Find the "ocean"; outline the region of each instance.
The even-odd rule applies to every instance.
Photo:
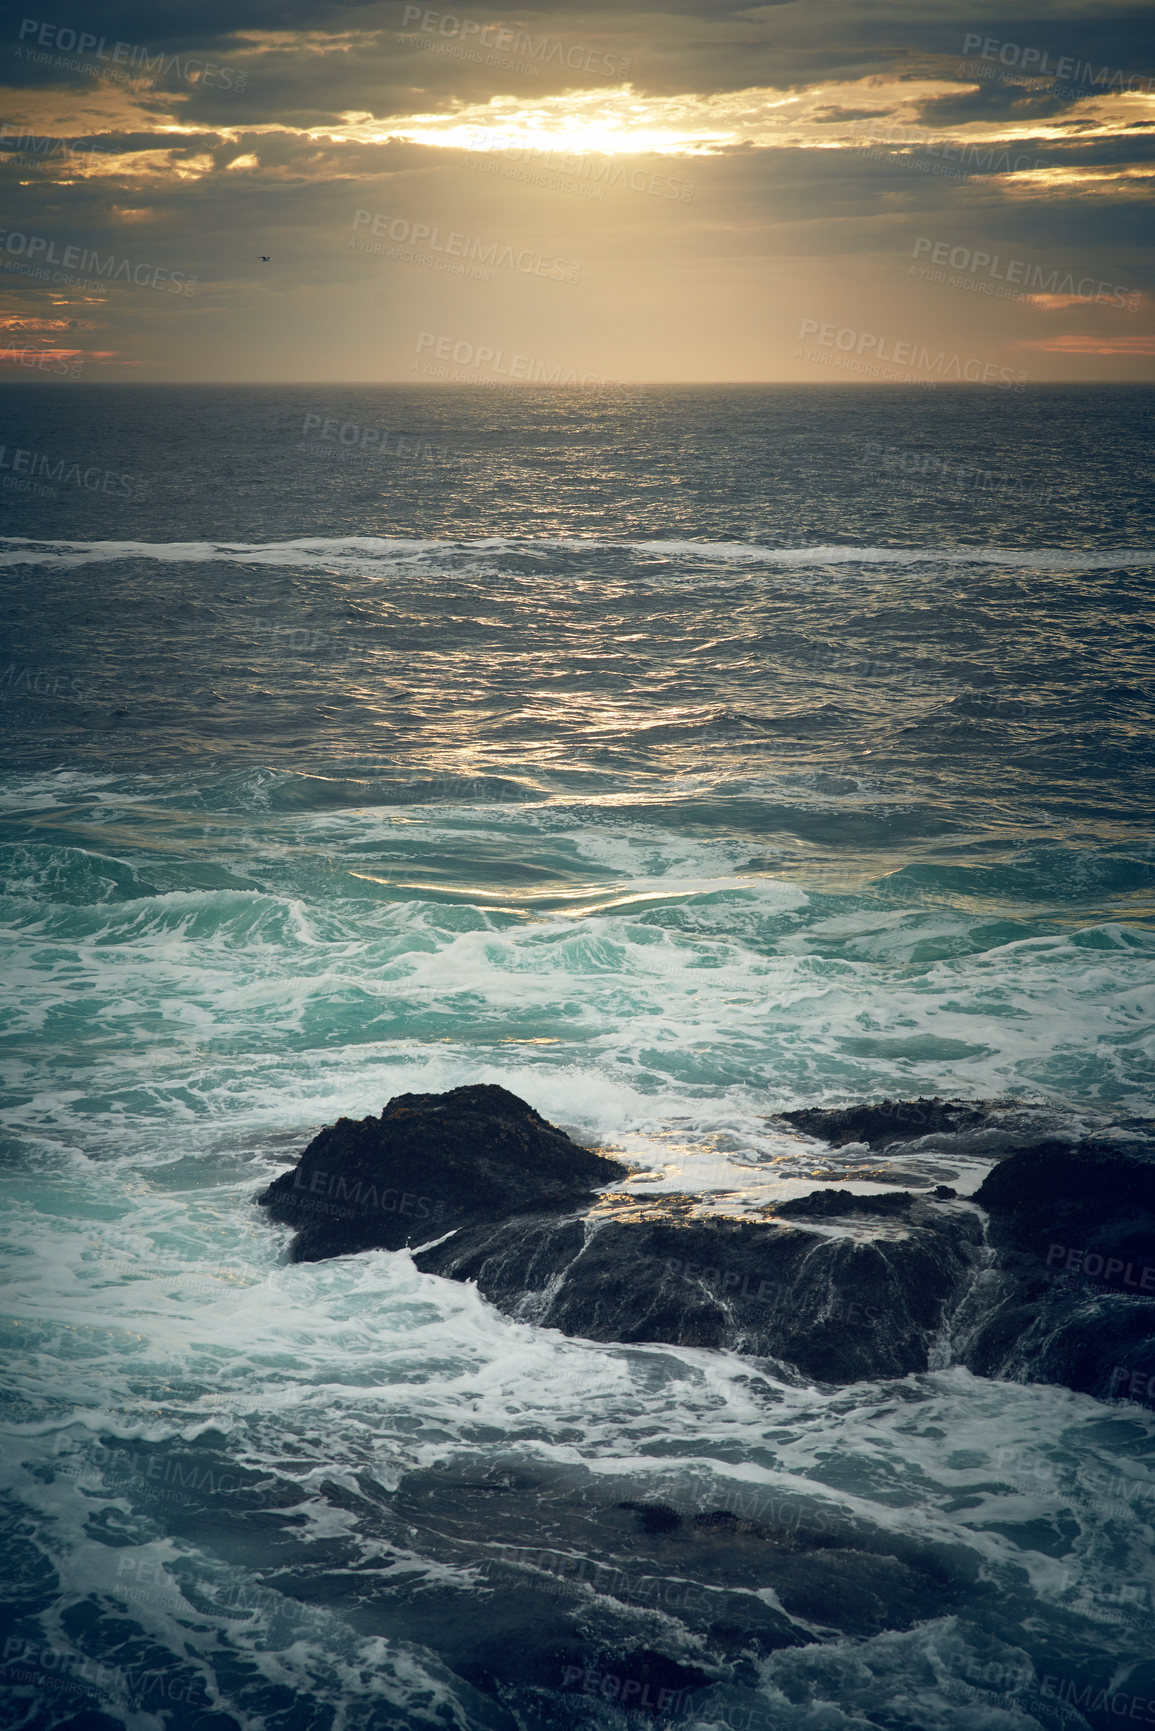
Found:
[[[769,1121],[787,1108],[935,1095],[1030,1105],[1066,1134],[1152,1113],[1153,394],[1136,386],[910,390],[767,387],[548,389],[42,385],[7,390],[0,443],[5,1347],[2,1724],[28,1731],[359,1731],[426,1726],[502,1731],[671,1724],[703,1731],[949,1731],[1155,1722],[1155,1414],[1150,1400],[975,1378],[943,1349],[927,1374],[842,1388],[809,1385],[758,1359],[694,1348],[593,1344],[502,1315],[469,1287],[418,1273],[407,1251],[297,1265],[253,1199],[327,1122],[379,1112],[393,1094],[496,1081],[581,1140],[727,1193],[751,1171],[823,1181],[846,1164],[810,1146],[790,1164]]]

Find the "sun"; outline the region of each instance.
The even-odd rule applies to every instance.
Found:
[[[628,84],[615,89],[577,90],[533,101],[503,96],[459,108],[451,114],[414,114],[384,123],[362,114],[346,114],[338,135],[376,142],[394,138],[431,147],[473,150],[539,150],[615,156],[648,154],[685,156],[711,153],[739,141],[741,133],[725,122],[728,117],[698,114],[682,98],[644,99]]]

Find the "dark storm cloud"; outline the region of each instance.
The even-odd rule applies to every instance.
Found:
[[[1151,163],[1155,154],[1155,135],[1149,132],[1138,133],[1125,132],[1114,134],[1083,137],[1075,136],[1062,140],[1038,141],[1037,151],[1047,162],[1059,166],[1066,164],[1086,164],[1139,165]]]
[[[997,54],[1069,56],[1141,72],[1155,59],[1155,25],[1138,14],[1093,18],[1076,10],[1047,19],[993,23],[981,11],[929,15],[914,5],[824,7],[821,16],[799,3],[753,8],[696,0],[642,13],[588,2],[577,11],[558,0],[537,0],[532,8],[442,3],[414,20],[401,0],[358,5],[280,4],[243,0],[238,4],[95,7],[85,17],[57,16],[51,0],[38,0],[42,14],[60,25],[175,53],[213,52],[246,77],[246,119],[322,126],[347,109],[365,110],[380,118],[486,100],[496,92],[530,95],[621,81],[589,69],[548,63],[519,71],[515,55],[496,56],[494,66],[452,50],[461,46],[440,35],[440,20],[458,16],[480,26],[513,28],[539,40],[544,33],[629,61],[628,80],[647,94],[708,93],[761,86],[783,90],[822,82],[838,85],[873,75],[961,78],[964,43],[977,61],[991,48],[993,80],[970,95],[942,99],[941,120],[993,117],[1049,114],[1046,94],[1029,94],[1001,80],[1018,76],[1018,62],[1008,68]],[[178,72],[160,78],[157,91],[180,99],[183,118],[228,124],[236,92],[204,84],[190,85]],[[65,80],[83,87],[86,75],[9,57],[8,80],[17,87]],[[427,13],[437,20],[429,30],[421,26]]]
[[[745,7],[720,0],[686,0],[649,11],[625,11],[612,0],[588,0],[577,10],[560,0],[538,0],[532,8],[473,5],[442,6],[485,24],[512,24],[530,31],[548,29],[574,39],[594,35],[650,53],[658,65],[681,48],[707,53],[688,89],[734,88],[752,82],[750,58],[772,60],[776,52],[789,74],[805,80],[809,71],[853,77],[884,62],[958,61],[966,38],[1043,49],[1057,59],[1063,55],[1143,71],[1155,68],[1155,20],[1147,10],[1118,10],[1102,16],[1088,6],[1054,7],[1050,17],[992,18],[989,7],[958,7],[944,14],[910,3],[822,7],[820,14],[794,0],[775,6]],[[377,35],[381,51],[393,50],[405,8],[396,0],[333,4],[323,0],[210,0],[210,4],[173,3],[56,7],[52,0],[23,5],[8,29],[15,37],[18,16],[30,15],[119,40],[182,50],[242,51],[245,32]],[[471,67],[459,63],[457,70],[471,80]],[[276,52],[268,49],[258,57],[271,60]]]
[[[1037,48],[1049,53],[1054,60],[1066,57],[1146,73],[1155,71],[1155,17],[1148,6],[1128,11],[1102,12],[1090,4],[1070,9],[1056,8],[1050,17],[1039,15],[1020,18],[992,17],[988,8],[972,21],[960,24],[960,29],[1000,43]]]
[[[864,108],[848,108],[832,107],[817,111],[814,117],[815,124],[836,125],[866,119],[872,120],[877,118],[877,110]]]
[[[1055,197],[1052,189],[1020,190],[1011,203],[1006,199],[1002,176],[981,172],[955,179],[940,179],[911,171],[911,158],[875,159],[860,152],[777,149],[751,152],[740,157],[710,158],[694,166],[705,205],[719,202],[725,195],[740,206],[744,218],[803,219],[822,227],[849,219],[862,226],[859,238],[898,226],[911,212],[958,207],[974,211],[974,207],[998,209],[1012,228],[1022,220],[1024,212]],[[1086,150],[1067,154],[1055,149],[1046,158],[1056,166],[1105,165],[1110,161],[1109,140],[1102,140],[1098,152],[1088,140]],[[835,253],[845,250],[841,236],[832,233],[820,250]],[[1068,221],[1087,213],[1068,211]]]
[[[1097,93],[1092,89],[1069,95],[1063,94],[1064,87],[1034,91],[1018,85],[991,82],[972,89],[925,100],[918,107],[918,123],[927,127],[955,128],[977,122],[1007,122],[1012,124],[1049,119],[1056,117],[1077,118],[1079,104]]]
[[[286,32],[312,30],[338,30],[382,9],[379,0],[342,0],[341,5],[322,0],[204,0],[143,0],[137,4],[80,4],[73,0],[21,0],[10,11],[6,33],[15,36],[22,18],[33,17],[81,31],[97,31],[109,41],[150,42],[173,49],[211,45],[221,48],[244,31]]]
[[[1066,55],[1121,66],[1149,66],[1155,59],[1155,17],[1146,5],[1104,11],[1082,0],[1028,16],[998,16],[989,5],[954,4],[948,8],[932,9],[911,0],[875,5],[845,2],[816,12],[799,5],[772,20],[779,29],[816,41],[836,40],[864,48],[886,45],[892,53],[905,50],[943,58],[959,56],[967,37],[1048,50],[1056,58]]]

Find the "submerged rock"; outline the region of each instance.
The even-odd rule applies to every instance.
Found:
[[[736,1502],[719,1503],[712,1473],[671,1473],[668,1502],[646,1495],[658,1463],[645,1453],[635,1461],[590,1470],[582,1460],[486,1461],[474,1456],[411,1466],[396,1487],[374,1496],[374,1522],[382,1545],[402,1556],[412,1554],[415,1531],[435,1574],[399,1570],[389,1579],[390,1616],[400,1638],[437,1647],[458,1674],[511,1708],[517,1723],[588,1727],[586,1696],[704,1723],[731,1723],[722,1708],[727,1686],[758,1687],[758,1665],[767,1655],[831,1639],[832,1634],[859,1640],[971,1611],[991,1595],[979,1557],[967,1544],[941,1536],[905,1534],[892,1523],[783,1482],[726,1486]]]
[[[421,1271],[476,1284],[483,1296],[514,1317],[598,1341],[722,1348],[774,1359],[785,1373],[833,1383],[900,1376],[956,1361],[983,1375],[1056,1382],[1089,1393],[1155,1402],[1155,1154],[1150,1140],[1037,1141],[1007,1151],[1008,1116],[980,1104],[933,1099],[786,1115],[797,1126],[839,1144],[864,1143],[893,1155],[927,1137],[978,1137],[1000,1141],[999,1159],[971,1201],[946,1186],[865,1194],[829,1186],[740,1218],[702,1211],[700,1197],[613,1191],[630,1169],[580,1145],[500,1086],[479,1085],[393,1098],[379,1118],[343,1119],[314,1138],[299,1161],[257,1198],[274,1219],[298,1228],[290,1256],[304,1262],[371,1248],[409,1249]]]

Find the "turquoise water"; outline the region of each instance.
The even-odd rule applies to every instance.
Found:
[[[581,1138],[650,1164],[706,1150],[735,1173],[768,1152],[768,1116],[794,1106],[935,1093],[1031,1103],[1066,1128],[1151,1113],[1152,831],[1148,409],[1142,393],[1030,392],[1014,413],[980,392],[902,398],[903,443],[1021,477],[1036,493],[920,487],[855,455],[895,433],[895,393],[649,392],[606,404],[542,393],[374,392],[97,392],[15,391],[13,442],[142,475],[141,498],[5,495],[2,1055],[7,1344],[5,1724],[197,1727],[626,1725],[639,1722],[575,1681],[608,1645],[707,1663],[715,1625],[766,1616],[776,1590],[743,1572],[715,1611],[687,1611],[642,1559],[610,1578],[609,1510],[626,1498],[791,1514],[938,1557],[940,1588],[901,1616],[887,1595],[853,1617],[826,1575],[797,1623],[809,1645],[749,1655],[676,1715],[694,1727],[1105,1725],[1154,1695],[1153,1416],[1145,1404],[973,1379],[942,1350],[927,1376],[836,1391],[799,1387],[764,1364],[720,1352],[590,1345],[501,1316],[471,1289],[418,1274],[406,1252],[294,1267],[252,1198],[326,1121],[378,1111],[393,1093],[498,1081]],[[435,454],[386,473],[355,454],[320,458],[301,430],[314,411],[343,424],[410,427]],[[554,1617],[563,1619],[549,1677],[495,1665]],[[546,1549],[592,1561],[570,1609]],[[809,1146],[795,1174],[820,1178],[845,1164]]]

